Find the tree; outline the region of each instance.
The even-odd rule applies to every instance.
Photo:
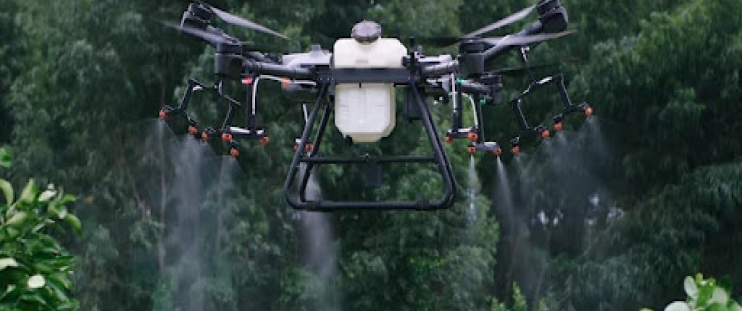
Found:
[[[81,229],[80,220],[68,210],[68,204],[75,200],[74,196],[67,194],[51,185],[42,192],[37,190],[35,182],[31,179],[25,186],[16,201],[12,185],[4,179],[0,179],[0,189],[3,193],[4,203],[0,204],[0,243],[3,247],[0,251],[0,310],[78,310],[78,302],[70,295],[73,288],[71,280],[74,257],[51,235],[55,231],[63,231],[64,223],[78,234]],[[0,148],[0,167],[8,167],[10,162],[4,148]]]

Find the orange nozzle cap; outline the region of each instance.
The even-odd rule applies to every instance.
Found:
[[[289,78],[285,77],[284,77],[281,82],[282,88],[288,88],[292,83],[292,82]]]
[[[560,122],[558,122],[554,124],[554,128],[555,132],[561,131],[563,128],[563,124]]]
[[[263,136],[265,137],[260,138],[259,143],[264,146],[268,144],[270,140],[268,136]]]
[[[545,130],[541,132],[541,137],[545,139],[545,138],[549,138],[550,136],[550,132],[547,130]]]
[[[222,140],[229,143],[230,142],[232,141],[233,137],[230,133],[223,133],[221,136]]]
[[[239,151],[238,149],[233,147],[233,148],[230,149],[230,155],[235,158],[239,157],[240,152]]]
[[[468,140],[471,142],[476,142],[478,139],[478,134],[475,132],[469,132],[467,135]]]
[[[511,149],[511,153],[514,155],[516,155],[520,153],[520,149],[519,146],[513,146]]]
[[[586,117],[590,117],[593,113],[593,109],[590,107],[588,107],[584,112]]]

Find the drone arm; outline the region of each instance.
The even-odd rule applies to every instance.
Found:
[[[421,74],[423,78],[431,78],[438,77],[456,72],[459,67],[459,61],[452,61],[450,62],[429,66],[422,68]]]
[[[262,75],[263,74],[289,78],[294,79],[304,79],[311,80],[314,76],[312,69],[289,67],[289,66],[252,61],[248,60],[245,64],[245,68],[252,74]]]

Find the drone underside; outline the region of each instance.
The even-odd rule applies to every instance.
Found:
[[[167,24],[215,46],[215,83],[208,85],[190,78],[180,106],[162,108],[160,119],[178,115],[187,121],[189,133],[203,140],[220,138],[229,145],[230,155],[239,157],[239,141],[254,139],[265,145],[270,141],[266,130],[258,126],[256,95],[260,80],[280,80],[285,91],[292,96],[310,96],[314,98],[311,108],[304,104],[303,131],[293,147],[295,151],[284,186],[285,197],[288,204],[297,209],[320,211],[379,209],[435,210],[449,207],[454,203],[458,187],[437,126],[426,101],[427,97],[443,98],[453,104],[452,127],[445,134],[445,142],[461,139],[469,140],[468,153],[486,152],[500,156],[503,149],[495,142],[486,140],[483,130],[482,108],[485,104],[502,104],[502,77],[508,70],[485,70],[485,62],[513,51],[518,52],[532,81],[526,90],[508,103],[513,110],[521,132],[510,141],[510,152],[519,153],[521,139],[532,137],[549,137],[550,133],[543,125],[530,127],[521,109],[524,99],[533,91],[548,85],[556,85],[563,103],[563,112],[554,117],[554,130],[561,130],[563,118],[578,111],[590,116],[593,110],[585,104],[573,105],[566,91],[562,75],[550,76],[536,81],[530,73],[527,54],[531,47],[543,41],[568,35],[566,11],[557,0],[543,0],[537,5],[462,37],[441,40],[459,44],[459,55],[425,56],[414,48],[408,50],[398,39],[381,37],[381,28],[377,23],[364,21],[354,27],[351,38],[337,40],[332,54],[315,45],[310,52],[284,55],[278,59],[257,51],[209,24],[213,14],[228,23],[243,26],[282,38],[286,37],[272,30],[202,3],[192,3],[178,26]],[[434,163],[442,179],[443,191],[440,199],[411,201],[338,201],[309,199],[306,192],[314,168],[324,165],[367,165],[373,179],[378,179],[380,165],[396,163]],[[335,126],[350,143],[373,143],[391,134],[397,121],[395,92],[404,91],[403,116],[408,121],[420,121],[431,146],[431,153],[426,155],[411,155],[341,157],[323,154],[321,147],[330,121],[334,116]],[[195,120],[186,113],[192,93],[201,91],[209,92],[229,107],[221,128],[199,128]],[[480,35],[523,18],[535,9],[539,12],[539,19],[520,32],[500,38],[481,38]],[[225,95],[222,87],[226,81],[244,85],[248,95],[244,103]],[[470,101],[475,125],[466,128],[463,121],[465,99]],[[247,118],[243,127],[235,126],[233,119],[237,109],[244,109]]]

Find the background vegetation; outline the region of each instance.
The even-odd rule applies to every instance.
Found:
[[[532,53],[536,63],[574,57],[580,60],[563,65],[573,99],[592,103],[609,132],[615,161],[604,180],[625,217],[588,230],[580,213],[545,243],[534,243],[540,262],[549,266],[543,291],[524,284],[523,293],[502,277],[515,263],[504,260],[509,251],[496,212],[497,201],[485,190],[480,197],[479,222],[468,226],[464,203],[438,213],[345,213],[332,215],[339,246],[339,288],[343,310],[504,310],[503,302],[517,310],[637,310],[642,307],[660,308],[685,296],[677,289],[684,276],[700,272],[717,277],[727,276],[738,286],[731,296],[739,298],[742,281],[742,231],[737,228],[742,219],[742,4],[739,0],[625,1],[563,0],[577,35],[541,46]],[[178,20],[186,6],[184,1],[106,0],[41,1],[7,0],[0,2],[0,141],[14,154],[14,165],[0,175],[19,185],[31,177],[43,184],[58,184],[81,198],[73,205],[85,229],[80,237],[58,236],[75,254],[74,294],[83,310],[173,310],[166,267],[172,252],[166,241],[173,206],[149,194],[152,164],[141,120],[154,117],[161,106],[176,103],[186,78],[193,75],[208,81],[213,50],[156,23],[158,19]],[[316,310],[308,274],[299,257],[297,228],[280,192],[284,174],[291,154],[290,144],[298,134],[298,110],[275,90],[260,94],[265,105],[262,119],[271,131],[273,143],[266,148],[249,146],[243,157],[244,178],[225,202],[204,212],[203,219],[230,219],[208,222],[225,234],[193,241],[214,261],[207,285],[207,310]],[[362,19],[378,20],[388,35],[455,35],[469,31],[534,3],[516,0],[379,0],[223,1],[211,3],[290,35],[294,40],[286,44],[249,32],[228,28],[257,43],[299,51],[316,41],[330,47],[334,38],[346,36],[354,23]],[[321,179],[325,195],[408,196],[416,192],[437,194],[430,168],[400,169],[385,173],[396,183],[371,192],[364,188],[360,175],[338,169],[324,172]],[[422,148],[414,125],[403,125],[394,141],[379,147],[384,153]],[[491,133],[502,143],[514,132],[514,123],[502,110],[487,110]],[[467,160],[458,144],[450,149],[460,182],[466,180]],[[480,163],[481,189],[491,189],[495,182],[491,167]],[[544,121],[554,107],[543,103],[528,113]],[[538,193],[529,193],[538,204],[574,204],[556,200],[538,201]],[[511,91],[524,87],[521,79],[506,80]],[[338,136],[328,143],[328,150],[342,150]],[[198,110],[201,119],[214,118],[216,111]],[[514,65],[515,57],[501,63]]]

